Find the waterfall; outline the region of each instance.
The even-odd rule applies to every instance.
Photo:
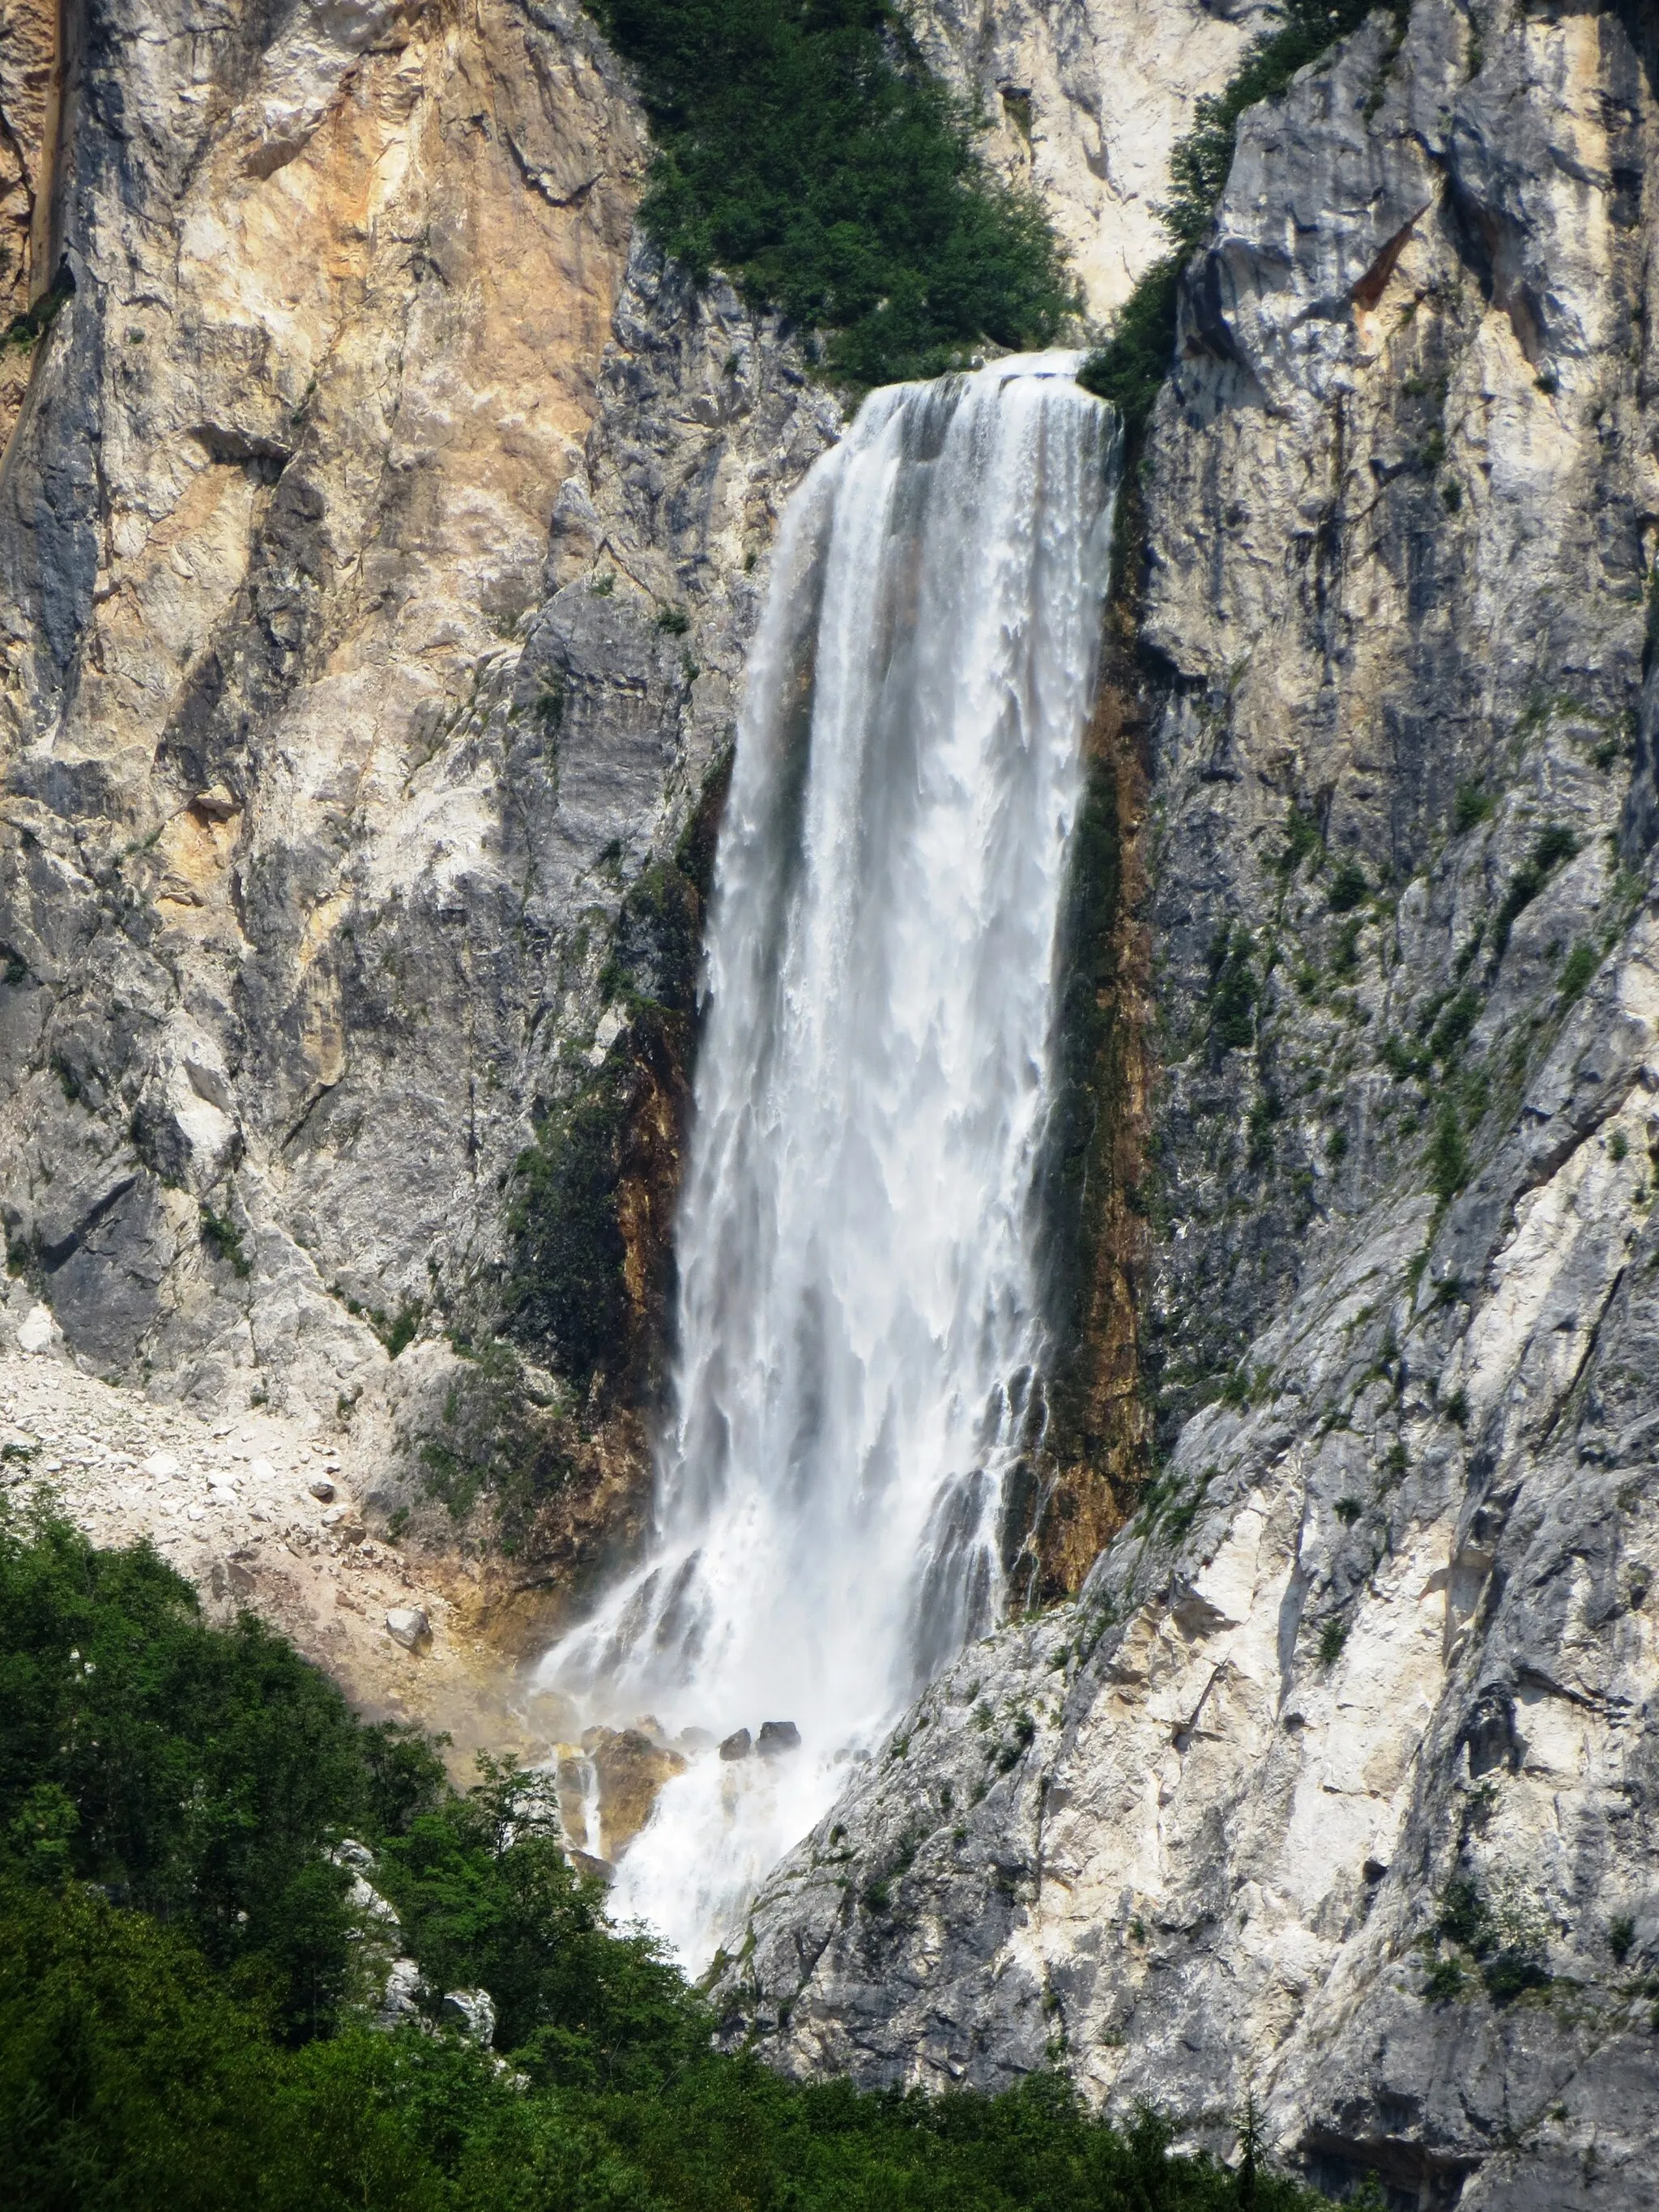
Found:
[[[678,1228],[679,1281],[673,1407],[660,1443],[656,1538],[647,1562],[544,1662],[544,1677],[593,1711],[725,1733],[777,1718],[799,1725],[802,1747],[776,1759],[693,1756],[623,1861],[614,1908],[652,1923],[692,1967],[703,1965],[764,1872],[815,1820],[913,1692],[1000,1610],[1007,1480],[1041,1431],[1042,1338],[1033,1187],[1050,1094],[1057,926],[1096,666],[1117,464],[1115,418],[1071,381],[1072,356],[1030,356],[959,377],[876,391],[791,501],[753,653],[717,867],[693,1133]]]

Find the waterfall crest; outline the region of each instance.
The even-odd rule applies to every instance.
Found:
[[[718,863],[693,1134],[678,1229],[678,1346],[672,1415],[660,1441],[656,1539],[647,1561],[544,1662],[544,1674],[589,1710],[725,1732],[775,1717],[799,1724],[803,1747],[775,1760],[699,1759],[667,1787],[620,1869],[615,1909],[643,1917],[700,1967],[766,1869],[814,1820],[909,1695],[1000,1608],[1007,1480],[1041,1423],[1042,1333],[1033,1186],[1050,1094],[1056,932],[1096,665],[1118,457],[1115,417],[1070,380],[1071,357],[1040,356],[870,395],[844,440],[817,463],[790,505],[753,653]]]

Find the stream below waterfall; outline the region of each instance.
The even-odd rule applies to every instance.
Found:
[[[751,659],[712,903],[693,1130],[677,1230],[678,1280],[672,1405],[659,1442],[655,1534],[647,1559],[544,1659],[539,1674],[589,1718],[625,1722],[648,1710],[670,1734],[796,1723],[801,1747],[770,1759],[696,1750],[620,1863],[611,1909],[653,1925],[694,1972],[706,1965],[764,1873],[818,1818],[918,1688],[1004,1607],[1009,1478],[1041,1437],[1044,1342],[1036,1182],[1052,1089],[1057,937],[1097,665],[1119,453],[1115,416],[1072,381],[1073,356],[1029,356],[964,375],[876,391],[791,500]]]

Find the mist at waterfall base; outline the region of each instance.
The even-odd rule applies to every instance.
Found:
[[[718,860],[692,1138],[678,1227],[677,1364],[671,1416],[660,1443],[656,1538],[647,1560],[544,1661],[541,1674],[590,1717],[727,1732],[794,1721],[803,1744],[785,1757],[726,1761],[707,1749],[667,1785],[619,1867],[611,1911],[652,1925],[693,1972],[704,1967],[769,1869],[813,1824],[922,1683],[1001,1609],[1004,1484],[1041,1423],[1039,1258],[1033,1193],[1050,1091],[1057,936],[1107,577],[1117,451],[1115,416],[1072,382],[1073,356],[1030,356],[936,382],[877,390],[791,501],[754,649]]]

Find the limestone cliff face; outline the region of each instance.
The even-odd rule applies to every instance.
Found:
[[[889,2079],[1001,2081],[1049,2060],[1119,2103],[1148,2094],[1218,2142],[1251,2082],[1282,2147],[1334,2184],[1379,2170],[1401,2204],[1547,2206],[1654,2199],[1655,1651],[1659,924],[1650,896],[1659,729],[1651,581],[1659,527],[1655,56],[1650,10],[1421,0],[1372,22],[1243,126],[1231,185],[1183,287],[1178,362],[1148,441],[1144,560],[1130,582],[1097,744],[1115,763],[1127,1086],[1149,1123],[1113,1172],[1121,1251],[1146,1251],[1147,1281],[1101,1373],[1125,1420],[1151,1401],[1162,1459],[1152,1492],[1078,1599],[965,1654],[767,1890],[730,2004],[779,2063]],[[395,6],[33,10],[0,13],[0,202],[12,429],[0,478],[0,1178],[17,1317],[41,1298],[82,1363],[200,1410],[266,1400],[299,1433],[352,1416],[355,1489],[388,1510],[501,1457],[546,1476],[519,1534],[530,1568],[568,1588],[639,1530],[655,1322],[688,1061],[698,873],[777,512],[839,420],[782,331],[664,266],[632,229],[647,150],[636,103],[585,16],[565,0]],[[1235,64],[1257,15],[1197,0],[982,7],[932,0],[915,16],[925,50],[993,109],[995,158],[1046,196],[1100,311],[1154,258],[1170,140]],[[571,1382],[562,1249],[515,1164],[604,1093],[618,1198],[620,1381]],[[509,1374],[463,1353],[506,1315],[525,1355]]]
[[[1168,251],[1157,210],[1169,192],[1169,156],[1200,96],[1219,91],[1234,72],[1249,42],[1272,18],[1264,0],[918,0],[908,11],[922,52],[945,81],[975,102],[988,127],[986,154],[1001,174],[1038,194],[1073,258],[1091,316],[1109,319],[1145,269]]]
[[[538,598],[551,506],[596,416],[596,368],[622,279],[642,143],[615,70],[571,11],[364,8],[282,10],[266,29],[228,12],[212,33],[92,9],[59,130],[64,251],[76,291],[41,341],[4,475],[7,808],[5,1197],[11,1250],[34,1269],[72,1343],[105,1370],[169,1376],[177,1389],[224,1391],[234,1370],[330,1405],[380,1354],[332,1291],[380,1308],[420,1287],[428,1250],[465,1249],[481,1165],[474,1092],[488,1085],[530,978],[496,995],[471,988],[522,902],[495,761],[472,735],[452,741],[485,666],[513,658],[512,629]],[[233,1224],[254,1265],[241,1279],[199,1236],[204,1203]]]
[[[260,1396],[328,1422],[356,1404],[390,1409],[410,1459],[454,1364],[441,1339],[498,1317],[512,1169],[542,1115],[609,1055],[629,1065],[631,1158],[677,1146],[684,1071],[635,1054],[627,1010],[609,1006],[611,937],[629,885],[674,846],[729,735],[741,653],[777,508],[838,419],[781,343],[717,285],[702,298],[634,244],[632,218],[648,151],[632,91],[574,0],[467,9],[365,3],[220,11],[211,25],[99,4],[71,17],[75,50],[54,104],[46,33],[21,7],[5,18],[0,78],[18,178],[3,207],[22,300],[64,269],[57,319],[8,349],[27,379],[0,488],[4,778],[0,1192],[12,1265],[93,1367],[206,1407]],[[580,1472],[638,1518],[644,1458],[632,1401]],[[665,1241],[642,1170],[623,1207],[630,1297],[644,1313]],[[46,277],[34,245],[48,203],[58,210]],[[427,1340],[394,1372],[386,1349],[419,1327]]]
[[[1656,200],[1656,26],[1643,10],[1417,3],[1399,28],[1382,14],[1244,125],[1226,198],[1182,288],[1178,364],[1151,432],[1139,614],[1151,781],[1148,906],[1157,1012],[1146,1340],[1165,1455],[1143,1506],[1079,1599],[967,1653],[767,1888],[729,1998],[783,2064],[848,2067],[866,2080],[1000,2081],[1050,2059],[1115,2104],[1149,2095],[1219,2145],[1252,2084],[1283,2149],[1338,2188],[1376,2171],[1399,2205],[1644,2204],[1659,2191],[1650,1985],[1659,1956],[1653,1865],[1659,1665],[1648,1613],[1659,1543],[1658,915],[1653,903]]]

